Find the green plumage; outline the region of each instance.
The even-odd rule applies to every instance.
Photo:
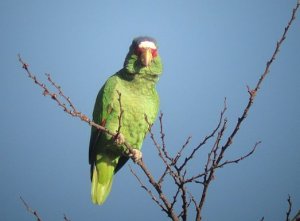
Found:
[[[102,125],[112,132],[116,132],[119,126],[120,106],[118,99],[119,97],[117,91],[121,93],[121,100],[123,112],[121,120],[121,133],[129,144],[133,147],[140,150],[142,146],[143,141],[148,130],[148,124],[145,120],[145,114],[151,124],[155,121],[159,108],[159,98],[155,86],[162,71],[162,64],[159,55],[155,56],[149,66],[144,66],[141,62],[139,56],[134,52],[139,42],[147,40],[155,41],[153,39],[146,37],[134,39],[124,63],[124,67],[119,71],[108,79],[99,92],[95,104],[93,115],[94,122]],[[89,152],[89,162],[91,166],[91,170],[92,188],[91,192],[93,204],[101,204],[106,200],[111,188],[114,174],[125,164],[128,158],[122,155],[124,148],[122,145],[117,145],[114,138],[100,131],[93,127],[91,130],[91,134]]]

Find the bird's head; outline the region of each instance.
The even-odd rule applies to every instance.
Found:
[[[144,40],[146,41],[141,41],[140,43],[136,44],[134,49],[134,53],[139,57],[141,64],[147,67],[151,65],[152,61],[157,55],[157,48],[155,43],[153,42],[155,41]]]
[[[130,47],[124,63],[124,67],[129,73],[134,74],[160,75],[162,72],[162,65],[160,57],[158,51],[156,40],[150,37],[138,37],[133,40],[133,41]]]

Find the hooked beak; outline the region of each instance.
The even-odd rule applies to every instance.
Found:
[[[144,49],[140,56],[141,61],[143,65],[147,67],[151,64],[153,57],[152,58],[152,53],[150,48],[145,48],[147,49]]]

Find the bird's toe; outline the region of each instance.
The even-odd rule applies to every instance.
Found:
[[[132,159],[135,161],[133,162],[137,162],[141,160],[142,158],[142,152],[141,151],[137,149],[133,149],[132,151],[132,155],[131,153]]]
[[[125,140],[125,138],[123,134],[122,133],[118,133],[115,137],[115,142],[117,145],[121,145],[124,144]]]

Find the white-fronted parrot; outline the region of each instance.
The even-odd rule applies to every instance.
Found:
[[[93,121],[105,127],[110,131],[116,133],[119,127],[120,105],[118,98],[121,93],[121,106],[123,110],[121,117],[121,125],[118,137],[114,137],[92,127],[89,149],[89,162],[91,166],[91,179],[92,183],[91,192],[92,202],[99,205],[103,204],[111,190],[114,174],[126,163],[129,158],[123,154],[125,148],[123,144],[125,139],[135,150],[133,157],[137,160],[141,159],[141,154],[140,150],[144,139],[149,129],[149,125],[155,122],[159,109],[159,97],[156,89],[156,85],[162,72],[162,65],[158,50],[156,41],[150,37],[139,37],[134,39],[130,47],[122,69],[110,77],[99,91],[95,104],[93,114]],[[144,119],[147,115],[148,122]]]

